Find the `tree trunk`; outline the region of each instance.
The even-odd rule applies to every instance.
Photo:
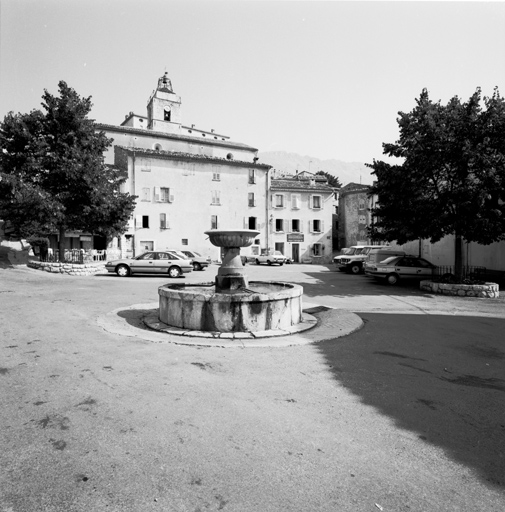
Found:
[[[58,244],[59,260],[60,262],[64,262],[65,258],[65,249],[64,245],[65,237],[66,230],[64,226],[60,226],[59,233],[59,240]]]
[[[457,279],[463,279],[463,240],[461,236],[456,232],[455,239],[455,255],[454,272]]]

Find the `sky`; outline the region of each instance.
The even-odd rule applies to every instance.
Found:
[[[102,123],[119,125],[130,111],[146,116],[146,105],[159,77],[167,70],[175,93],[182,97],[182,123],[222,134],[263,151],[288,151],[317,158],[369,163],[383,158],[382,143],[398,140],[397,112],[410,112],[424,87],[428,90],[432,100],[445,103],[455,95],[466,101],[479,86],[484,96],[491,96],[496,86],[505,95],[505,2],[424,2],[244,0],[0,0],[0,120],[10,111],[25,113],[40,107],[43,89],[57,95],[59,80],[63,80],[83,97],[92,96],[93,107],[90,117]]]

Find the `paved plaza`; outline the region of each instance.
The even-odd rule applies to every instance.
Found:
[[[135,305],[156,305],[158,287],[172,281],[156,276],[121,278],[104,272],[96,276],[74,277],[46,273],[21,266],[0,267],[0,364],[1,436],[0,512],[65,511],[227,511],[232,512],[325,511],[505,511],[505,300],[457,298],[430,295],[412,286],[387,287],[357,276],[334,272],[330,266],[286,265],[282,267],[246,266],[249,279],[287,281],[304,286],[303,306],[318,318],[325,335],[316,340],[317,328],[306,331],[307,342],[293,345],[230,346],[226,347],[180,344],[175,337],[152,339],[163,334],[141,328],[127,313]],[[218,267],[214,264],[204,272],[194,272],[179,281],[191,283],[213,280]],[[359,326],[339,334],[346,320],[358,318]],[[118,330],[114,330],[106,318],[112,311]]]

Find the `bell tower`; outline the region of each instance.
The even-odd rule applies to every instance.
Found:
[[[154,131],[169,133],[180,133],[181,125],[181,98],[173,92],[171,81],[165,72],[163,76],[159,78],[157,87],[150,98],[147,106],[148,128]]]

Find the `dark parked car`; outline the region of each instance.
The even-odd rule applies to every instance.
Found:
[[[114,272],[121,277],[126,277],[135,274],[168,274],[169,277],[178,277],[193,270],[193,265],[188,259],[184,259],[171,251],[151,251],[143,254],[132,259],[123,259],[110,261],[106,263],[105,267],[108,272]]]
[[[367,267],[365,270],[366,275],[377,279],[384,280],[390,285],[394,285],[400,280],[416,280],[431,279],[436,266],[421,257],[407,256],[394,256],[386,259],[372,266]]]

